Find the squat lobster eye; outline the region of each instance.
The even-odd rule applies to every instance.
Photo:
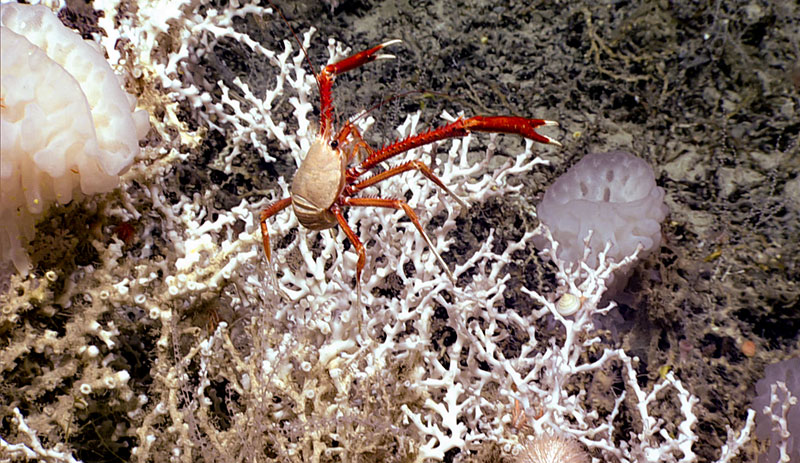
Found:
[[[330,143],[331,148],[335,149],[337,148],[339,144],[338,140],[333,139]]]

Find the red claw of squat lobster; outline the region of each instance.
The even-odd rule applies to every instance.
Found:
[[[541,143],[552,144],[558,146],[562,146],[559,142],[549,137],[540,134],[535,131],[536,128],[544,126],[559,126],[558,122],[549,120],[537,119],[529,119],[521,117],[507,116],[496,116],[492,117],[482,116],[476,116],[464,120],[463,125],[465,130],[470,131],[480,131],[494,133],[498,133],[517,134]]]

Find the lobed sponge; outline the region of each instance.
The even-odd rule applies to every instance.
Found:
[[[50,9],[41,5],[3,4],[0,8],[0,119],[0,264],[11,260],[20,273],[27,273],[30,265],[23,241],[31,238],[36,217],[54,203],[65,204],[80,196],[112,191],[117,186],[119,177],[131,164],[139,151],[138,141],[149,130],[148,115],[143,111],[134,112],[136,99],[124,91],[118,78],[95,43],[85,41],[77,34],[63,25]]]
[[[558,257],[567,262],[578,263],[584,254],[584,240],[591,229],[590,253],[586,263],[590,266],[597,266],[597,255],[609,241],[612,245],[608,255],[612,260],[618,261],[632,254],[638,245],[643,245],[642,255],[650,252],[659,246],[661,241],[660,226],[668,211],[664,201],[664,190],[656,185],[653,170],[646,162],[630,153],[616,151],[605,153],[595,153],[587,155],[554,182],[547,190],[537,212],[541,222],[549,228],[554,238],[559,244]],[[545,241],[537,239],[535,243],[540,250],[548,245]]]

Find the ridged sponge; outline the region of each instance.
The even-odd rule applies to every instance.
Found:
[[[0,211],[0,264],[11,260],[20,273],[27,273],[30,264],[22,241],[31,239],[36,216],[55,203],[65,204],[78,196],[112,191],[118,185],[119,177],[131,164],[139,151],[138,141],[148,131],[148,116],[144,111],[134,112],[135,99],[122,89],[120,81],[95,43],[84,40],[77,34],[64,26],[51,10],[41,5],[3,4],[0,8],[0,44],[2,48],[0,80]]]

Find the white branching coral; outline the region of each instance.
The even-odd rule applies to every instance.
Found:
[[[647,388],[636,377],[636,358],[602,340],[593,323],[614,307],[601,304],[611,274],[636,261],[636,254],[614,263],[600,252],[597,265],[570,265],[557,258],[557,244],[545,228],[520,232],[519,240],[499,241],[492,232],[465,255],[454,256],[462,208],[423,176],[410,172],[380,185],[380,196],[405,198],[419,214],[436,250],[447,259],[456,282],[445,275],[425,241],[401,213],[351,208],[347,220],[364,240],[367,252],[360,305],[355,288],[356,258],[340,229],[322,233],[302,229],[291,212],[279,213],[267,224],[274,239],[273,263],[265,262],[257,218],[264,205],[288,194],[288,178],[275,179],[278,188],[267,199],[249,194],[228,210],[214,204],[215,186],[201,184],[192,196],[170,190],[172,165],[199,155],[194,143],[202,131],[221,133],[229,143],[212,163],[223,172],[232,174],[247,149],[256,149],[266,163],[288,155],[298,165],[308,147],[316,81],[304,68],[304,55],[289,41],[276,53],[244,32],[241,19],[271,16],[271,9],[233,2],[219,10],[204,2],[160,1],[119,16],[115,5],[105,13],[108,40],[123,36],[131,41],[128,66],[153,79],[203,127],[191,134],[177,118],[177,104],[169,103],[154,128],[166,139],[160,154],[147,153],[151,164],[127,174],[139,180],[122,188],[119,200],[104,207],[105,214],[120,221],[139,221],[136,248],[123,250],[122,241],[96,242],[101,262],[63,289],[65,300],[86,294],[109,312],[131,314],[138,333],[155,337],[147,358],[149,382],[113,371],[114,386],[127,406],[127,425],[115,432],[134,442],[128,450],[133,461],[292,461],[442,461],[455,452],[465,462],[489,444],[517,457],[533,438],[570,442],[600,460],[694,462],[696,396],[671,372]],[[411,151],[395,162],[421,158],[472,208],[494,197],[514,195],[523,187],[515,180],[545,163],[532,152],[532,144],[499,150],[496,136],[472,136]],[[256,90],[239,77],[217,82],[202,82],[195,65],[222,40],[230,40],[269,63],[267,89]],[[549,241],[558,287],[552,294],[528,289],[528,310],[511,310],[506,303],[510,264],[531,255],[535,235]],[[590,376],[614,376],[625,386],[606,411],[593,409],[583,386]],[[120,329],[107,323],[98,327],[86,320],[102,349],[119,350]],[[731,436],[718,462],[729,462],[749,439],[753,419]],[[412,113],[387,138],[420,132],[420,113]],[[679,420],[673,424],[661,419],[662,403],[674,404]],[[289,102],[291,118],[278,120],[278,98]],[[348,51],[329,41],[329,61],[338,60]],[[110,390],[106,374],[85,383]],[[363,116],[356,121],[362,133],[370,130],[373,119]],[[266,275],[265,265],[275,266],[278,289]],[[313,30],[303,34],[304,46],[311,47]],[[22,434],[6,445],[26,445]],[[95,352],[81,339],[87,358]],[[162,17],[154,14],[156,5],[165,9]],[[477,149],[476,137],[489,146]],[[455,117],[444,112],[443,122]]]
[[[1,461],[12,461],[5,458],[26,461],[34,460],[54,462],[75,463],[79,463],[70,452],[61,450],[62,444],[58,444],[53,448],[45,448],[38,437],[36,431],[30,428],[27,424],[24,417],[18,408],[13,408],[13,420],[21,436],[23,437],[22,442],[12,444],[0,437]]]

